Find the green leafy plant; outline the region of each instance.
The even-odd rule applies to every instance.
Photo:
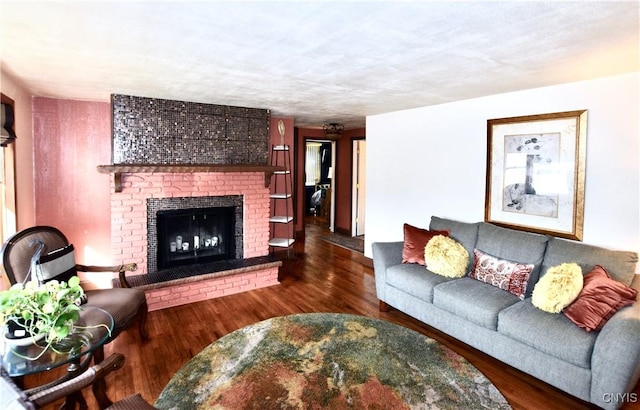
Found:
[[[79,319],[80,301],[84,294],[78,276],[72,276],[67,283],[54,280],[42,284],[32,281],[22,284],[15,284],[10,289],[0,292],[0,322],[6,326],[10,320],[20,324],[25,330],[28,336],[34,337],[38,335],[43,335],[48,347],[66,338],[73,331],[74,323]]]

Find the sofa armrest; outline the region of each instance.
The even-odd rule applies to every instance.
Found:
[[[624,308],[617,312],[605,325],[600,331],[593,350],[591,366],[592,374],[591,401],[604,408],[612,407],[610,402],[612,397],[621,397],[614,395],[631,392],[640,378],[640,300],[632,305]]]
[[[372,243],[372,252],[377,296],[380,301],[385,301],[386,271],[388,267],[400,264],[402,263],[402,251],[404,243],[400,241],[398,242],[376,242]]]

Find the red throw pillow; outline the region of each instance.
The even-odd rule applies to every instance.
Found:
[[[574,302],[563,310],[563,313],[573,322],[580,327],[584,328],[587,332],[601,329],[608,320],[621,308],[636,302],[637,290],[629,287],[612,279],[602,266],[597,265],[589,274],[585,275],[583,288],[578,297]]]
[[[424,255],[426,245],[431,238],[437,235],[443,235],[448,236],[450,231],[431,231],[415,227],[405,223],[403,227],[404,233],[404,242],[402,256],[402,263],[417,263],[421,265],[426,266]]]

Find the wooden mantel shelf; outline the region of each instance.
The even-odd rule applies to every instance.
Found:
[[[286,171],[284,166],[261,165],[245,164],[222,165],[210,164],[177,164],[173,165],[159,164],[121,164],[117,165],[99,165],[97,168],[100,173],[110,173],[114,174],[115,192],[122,192],[122,174],[147,173],[186,173],[209,172],[225,173],[234,172],[264,172],[265,176],[265,187],[269,187],[271,178],[274,173],[280,171]]]

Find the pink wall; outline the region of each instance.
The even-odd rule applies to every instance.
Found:
[[[109,103],[52,99],[48,98],[33,98],[33,110],[35,205],[36,223],[40,225],[52,225],[61,230],[75,246],[78,263],[101,265],[118,263],[111,260],[110,245],[110,230],[109,175],[98,173],[96,166],[111,163],[111,109]]]

